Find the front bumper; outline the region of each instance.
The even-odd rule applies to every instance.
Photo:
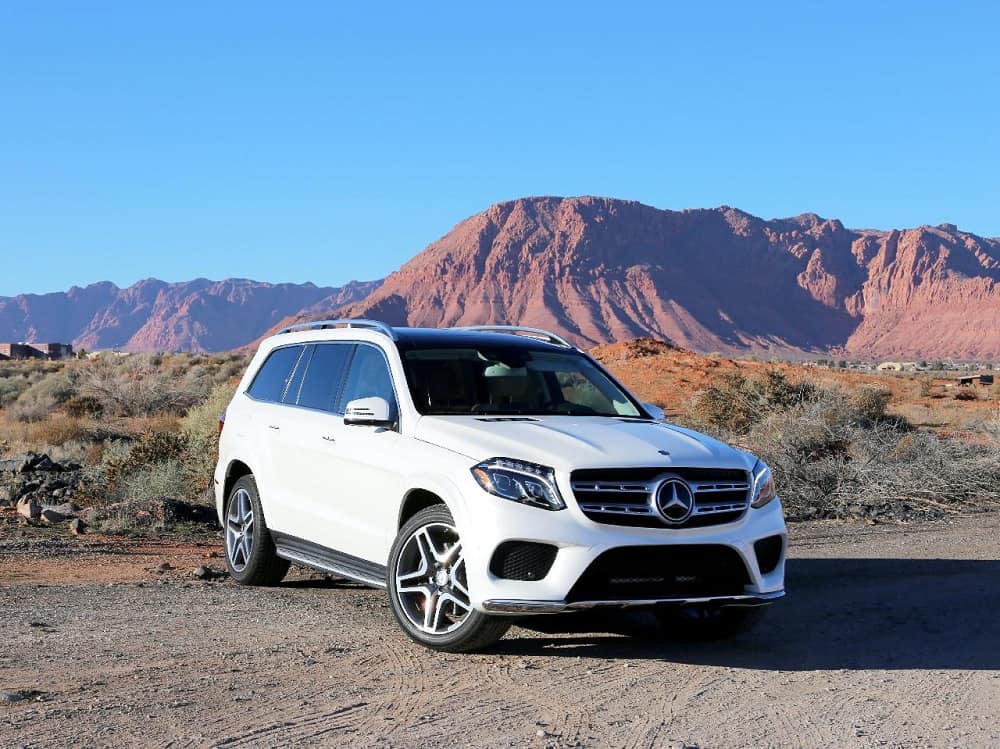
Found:
[[[714,602],[723,605],[764,605],[783,596],[787,535],[780,500],[774,500],[761,509],[750,508],[739,520],[723,525],[684,529],[627,527],[595,522],[582,513],[567,486],[559,486],[569,506],[559,511],[548,511],[497,498],[483,492],[469,477],[469,486],[461,486],[465,509],[460,524],[472,605],[482,612],[512,614],[549,613],[606,606],[624,607],[664,604],[690,604]],[[698,590],[675,597],[580,597],[571,595],[576,584],[595,561],[605,552],[628,547],[685,546],[721,546],[736,553],[746,568],[748,582],[739,590],[727,590],[725,595],[702,596]],[[490,571],[490,562],[496,548],[506,541],[524,541],[555,545],[559,551],[547,575],[537,580],[514,580],[498,577]],[[761,572],[754,547],[756,541],[780,535],[783,546],[778,564],[769,572]]]
[[[710,603],[721,606],[734,606],[751,607],[767,605],[785,595],[784,590],[767,593],[719,597],[711,596],[707,597],[625,600],[582,601],[576,602],[553,601],[505,600],[488,600],[483,602],[482,607],[485,612],[498,614],[530,614],[557,613],[598,608],[625,608],[662,605],[692,605]]]

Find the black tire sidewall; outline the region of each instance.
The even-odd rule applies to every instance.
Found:
[[[246,490],[251,500],[254,521],[252,547],[249,561],[241,571],[235,570],[229,557],[228,547],[225,554],[227,569],[231,577],[239,583],[252,585],[267,584],[274,581],[276,567],[283,566],[281,577],[287,569],[287,563],[276,557],[274,545],[266,524],[255,480],[252,475],[246,475],[236,481],[230,491],[226,504],[224,517],[228,519],[230,506],[239,490]]]

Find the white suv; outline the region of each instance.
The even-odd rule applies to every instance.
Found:
[[[372,320],[332,320],[291,327],[262,343],[225,414],[215,484],[218,515],[225,529],[227,561],[231,575],[242,584],[278,584],[292,561],[385,589],[398,624],[417,642],[440,650],[463,651],[484,647],[502,636],[514,616],[605,607],[648,606],[665,629],[715,637],[739,630],[755,620],[765,604],[783,595],[786,529],[769,468],[756,458],[698,433],[662,422],[663,412],[636,399],[596,361],[554,334],[529,328],[489,327],[439,330],[394,328]]]

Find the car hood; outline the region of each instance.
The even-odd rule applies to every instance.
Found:
[[[641,466],[734,468],[749,470],[755,460],[752,456],[705,435],[662,422],[602,417],[546,416],[513,420],[500,417],[469,416],[422,416],[416,426],[416,438],[440,446],[478,461],[494,457],[503,457],[533,462],[566,471],[588,467],[636,467]]]

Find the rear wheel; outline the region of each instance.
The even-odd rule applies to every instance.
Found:
[[[750,632],[764,616],[767,606],[714,606],[707,604],[659,610],[655,613],[657,622],[664,634],[690,639],[705,640],[719,640]]]
[[[225,517],[225,531],[227,567],[231,576],[241,584],[266,586],[279,584],[288,570],[291,563],[277,556],[274,544],[266,525],[255,481],[251,474],[237,480],[231,490],[227,501]]]
[[[390,606],[401,627],[415,641],[430,648],[450,652],[464,652],[483,648],[499,640],[510,626],[508,621],[472,609],[469,595],[465,561],[461,540],[449,510],[444,505],[436,505],[420,511],[402,527],[393,545],[390,555],[387,577]]]

